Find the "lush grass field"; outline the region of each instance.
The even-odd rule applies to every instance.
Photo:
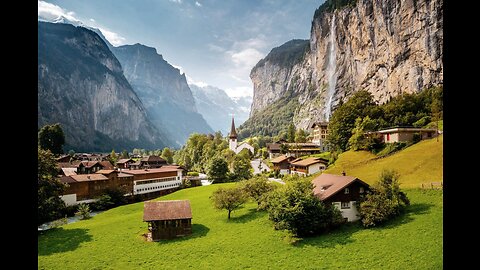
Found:
[[[378,158],[372,153],[365,151],[348,151],[341,154],[333,166],[327,169],[325,173],[339,174],[344,170],[349,175],[355,176],[370,184],[378,180],[380,173],[383,169],[394,169],[399,172],[400,176],[399,182],[402,188],[407,188],[420,187],[421,183],[439,182],[443,181],[443,135],[439,135],[438,143],[436,138],[421,141],[405,149],[384,158]]]
[[[406,214],[390,222],[381,228],[365,229],[358,224],[348,225],[326,235],[305,239],[296,245],[291,245],[284,241],[285,232],[275,231],[265,212],[256,212],[254,203],[247,204],[243,209],[233,212],[231,221],[227,221],[227,212],[214,210],[209,199],[210,194],[220,186],[228,186],[233,184],[221,184],[185,189],[166,196],[160,199],[190,199],[193,213],[193,235],[172,241],[146,242],[141,235],[147,231],[147,224],[142,221],[143,203],[137,203],[116,208],[99,214],[88,220],[70,224],[45,232],[38,237],[38,269],[441,269],[443,265],[443,191],[411,189],[406,191],[412,203]]]

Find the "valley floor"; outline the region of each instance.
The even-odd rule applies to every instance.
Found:
[[[301,240],[297,245],[290,245],[284,240],[285,232],[274,230],[266,212],[256,212],[256,203],[249,203],[243,208],[232,213],[232,219],[227,221],[227,212],[214,210],[209,195],[220,186],[228,186],[233,184],[217,184],[186,189],[164,196],[161,200],[182,199],[190,199],[193,215],[193,232],[191,236],[170,241],[154,242],[145,242],[142,234],[147,231],[147,224],[142,222],[143,202],[119,207],[99,214],[88,220],[65,225],[39,234],[38,241],[38,269],[237,269],[382,269],[441,269],[443,265],[443,190],[405,189],[411,202],[406,214],[379,228],[365,229],[359,224],[351,224],[324,235]]]

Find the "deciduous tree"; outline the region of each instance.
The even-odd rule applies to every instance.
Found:
[[[54,154],[58,155],[63,153],[63,146],[65,143],[65,136],[63,131],[59,123],[55,123],[57,124],[43,126],[39,131],[38,136],[38,143],[40,147],[45,150],[50,150]]]
[[[223,210],[223,209],[228,211],[228,219],[230,219],[232,211],[239,208],[247,201],[247,197],[241,188],[242,187],[227,188],[223,188],[221,187],[214,191],[211,197],[212,200],[216,209]]]

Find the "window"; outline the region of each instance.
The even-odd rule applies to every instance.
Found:
[[[387,141],[390,141],[390,135],[391,134],[387,133]]]
[[[349,194],[349,188],[345,188],[345,194]]]
[[[359,193],[364,193],[364,188],[362,187],[360,187]]]
[[[350,202],[341,202],[341,208],[344,209],[349,209],[350,207]]]

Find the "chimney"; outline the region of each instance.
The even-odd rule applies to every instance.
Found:
[[[342,171],[342,175],[345,176],[346,175],[345,171]]]

